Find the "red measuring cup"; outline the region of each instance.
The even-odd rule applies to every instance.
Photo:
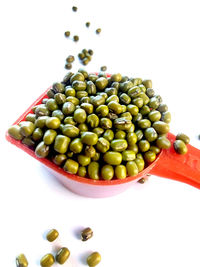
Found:
[[[180,155],[175,152],[173,145],[168,150],[162,150],[160,154],[157,157],[155,161],[148,166],[141,172],[136,176],[126,178],[122,180],[118,179],[114,179],[109,181],[99,180],[94,180],[87,178],[82,177],[65,172],[62,168],[56,165],[51,161],[49,159],[36,157],[34,151],[23,144],[19,141],[15,140],[6,133],[6,138],[8,141],[24,151],[36,159],[49,169],[62,184],[70,190],[80,195],[91,197],[106,197],[110,196],[115,195],[122,192],[128,188],[134,183],[140,179],[149,175],[154,175],[174,180],[188,184],[200,189],[200,150],[190,145],[187,145],[188,149],[188,153],[184,155]],[[41,103],[43,98],[47,97],[46,90],[22,115],[18,118],[14,124],[17,124],[21,121],[25,120],[26,115],[32,112],[32,107],[36,105]],[[171,132],[168,135],[169,140],[173,143],[175,137]]]

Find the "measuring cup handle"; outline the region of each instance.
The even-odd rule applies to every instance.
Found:
[[[172,144],[171,148],[162,151],[160,157],[160,158],[155,166],[150,172],[150,174],[167,178],[186,183],[191,185],[200,189],[200,150],[190,145],[187,145],[188,151],[185,155],[181,155],[176,153],[173,146],[173,143],[176,138],[173,134],[169,133],[168,137]]]

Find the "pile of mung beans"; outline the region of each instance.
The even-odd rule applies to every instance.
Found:
[[[101,179],[107,180],[116,179],[123,179],[129,176],[135,176],[156,159],[156,155],[159,154],[161,149],[167,149],[172,145],[167,137],[171,115],[166,104],[163,104],[161,96],[155,93],[151,80],[145,80],[123,76],[119,73],[114,74],[109,77],[103,72],[98,74],[90,73],[81,68],[77,73],[68,72],[62,82],[58,82],[53,84],[52,88],[48,90],[47,97],[43,99],[41,104],[34,106],[31,113],[26,116],[25,121],[21,121],[18,125],[14,125],[9,128],[8,133],[14,138],[33,149],[37,157],[42,158],[47,158],[63,168],[67,172],[96,180]]]

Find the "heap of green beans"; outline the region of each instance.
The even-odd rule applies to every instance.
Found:
[[[155,93],[151,80],[143,80],[140,78],[130,78],[117,73],[107,77],[103,71],[98,74],[90,73],[81,68],[77,73],[68,72],[62,82],[54,83],[51,89],[47,92],[47,96],[43,99],[41,104],[34,106],[31,113],[26,116],[25,120],[16,125],[10,127],[8,133],[14,138],[22,141],[22,143],[34,149],[36,156],[40,158],[47,158],[63,168],[67,172],[81,176],[97,180],[99,179],[110,180],[114,178],[123,179],[129,176],[135,176],[156,159],[156,155],[159,154],[161,149],[168,149],[171,145],[167,137],[171,115],[166,104],[163,104],[161,96]]]

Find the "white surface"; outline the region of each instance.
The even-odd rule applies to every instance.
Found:
[[[184,184],[152,176],[146,185],[138,184],[122,194],[111,198],[101,199],[92,199],[81,197],[70,192],[60,184],[37,162],[23,152],[5,141],[4,134],[9,125],[53,82],[62,79],[65,73],[64,66],[65,58],[70,54],[76,54],[83,48],[93,48],[95,53],[87,69],[91,71],[99,71],[100,66],[107,65],[110,73],[115,72],[152,79],[155,88],[163,97],[164,101],[168,104],[173,117],[170,130],[174,133],[182,130],[191,136],[192,144],[200,148],[200,141],[195,137],[200,133],[199,114],[199,72],[200,52],[199,27],[200,23],[199,10],[199,1],[149,1],[145,0],[137,1],[87,1],[7,0],[0,3],[1,47],[0,54],[1,74],[1,116],[0,147],[1,177],[0,181],[1,241],[1,266],[15,266],[14,260],[16,255],[22,252],[26,254],[31,266],[37,266],[42,255],[49,252],[57,246],[67,246],[71,252],[70,261],[64,266],[86,266],[84,261],[90,251],[99,251],[102,255],[102,261],[98,267],[145,266],[164,267],[200,267],[199,251],[200,229],[200,191]],[[92,226],[95,235],[90,241],[83,243],[76,237],[81,227]],[[43,239],[46,230],[54,227],[60,231],[60,241],[53,245]],[[80,40],[77,44],[63,37],[66,30],[80,34]],[[71,11],[72,4],[79,7],[77,14]],[[91,23],[91,29],[86,29],[84,24],[88,19]],[[99,37],[94,32],[97,27],[103,28]],[[74,71],[79,67],[77,58]]]

